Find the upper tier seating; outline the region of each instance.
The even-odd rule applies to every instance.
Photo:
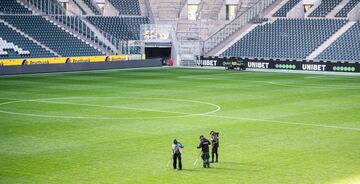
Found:
[[[121,40],[139,40],[140,36],[140,25],[143,24],[148,24],[150,20],[146,17],[110,17],[100,16],[102,17],[96,16],[88,16],[87,19],[94,25],[104,31],[108,33]]]
[[[30,14],[33,13],[20,4],[15,0],[0,0],[0,13],[11,14]]]
[[[324,17],[329,13],[339,4],[340,4],[341,0],[322,0],[321,4],[312,12],[310,13],[309,17]]]
[[[8,42],[11,42],[24,50],[26,50],[30,51],[30,53],[20,57],[34,57],[32,58],[41,57],[54,57],[54,54],[53,54],[46,50],[27,38],[2,23],[0,23],[0,36],[5,40]],[[14,54],[16,55],[10,55],[5,58],[19,58],[19,55]]]
[[[43,44],[47,46],[62,56],[75,56],[102,55],[102,53],[73,35],[40,16],[22,16],[19,15],[15,16],[0,16],[0,18],[6,21],[14,26]]]
[[[93,0],[84,0],[85,3],[91,10],[95,15],[101,15],[101,12],[94,6],[97,6],[93,4],[92,1]]]
[[[346,4],[346,6],[339,11],[335,16],[336,17],[347,17],[348,13],[360,2],[360,0],[350,0],[348,4]]]
[[[327,48],[315,59],[330,60],[346,60],[350,61],[352,60],[356,61],[359,61],[360,55],[360,21],[355,24],[341,36]]]
[[[110,3],[118,10],[120,15],[141,15],[141,12],[139,2],[138,0],[109,0]]]
[[[347,22],[346,20],[324,19],[279,19],[274,22],[258,26],[252,31],[246,35],[240,40],[224,52],[221,56],[236,56],[260,58],[283,58],[304,59],[327,39]]]
[[[277,12],[273,14],[273,17],[286,17],[287,13],[301,1],[302,0],[289,0],[286,4],[281,7]]]

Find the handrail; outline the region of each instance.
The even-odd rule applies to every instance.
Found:
[[[117,50],[116,54],[127,54],[128,52],[128,41],[122,40],[119,39],[112,35],[113,34],[108,33],[105,31],[97,27],[97,30],[111,43],[115,46]]]
[[[262,11],[274,2],[276,0],[260,0],[239,15],[233,20],[211,36],[204,42],[204,52],[205,54],[209,52],[219,44],[241,28],[244,25],[252,19],[259,15]]]
[[[82,15],[86,15],[86,11],[80,6],[76,0],[69,0],[72,1],[75,5],[76,3],[76,5],[80,10],[82,13]]]
[[[25,2],[33,6],[39,10],[44,14],[48,14],[46,15],[53,14],[66,14],[67,12],[70,13],[70,11],[67,11],[64,7],[60,5],[58,1],[54,0],[47,0],[47,4],[44,4],[44,0],[22,0]],[[72,12],[71,14],[73,14]]]
[[[72,12],[65,9],[57,2],[53,0],[49,0],[47,6],[39,2],[45,2],[42,0],[24,0],[28,4],[33,6],[41,11],[46,11],[47,9],[47,12],[42,12],[46,14],[50,18],[51,18],[61,24],[61,25],[66,27],[70,29],[71,31],[76,33],[86,38],[90,43],[90,44],[94,45],[99,48],[100,48],[104,51],[114,53],[119,53],[119,50],[113,50],[110,48],[104,43],[99,38],[81,19],[80,17],[75,15]],[[111,36],[107,36],[107,40],[111,38]],[[101,33],[105,36],[105,32]],[[68,16],[70,15],[74,15],[75,16]]]
[[[148,16],[150,20],[150,24],[155,24],[155,21],[151,6],[150,2],[149,0],[145,0],[145,6],[147,10],[147,18]]]
[[[102,48],[107,51],[116,54],[126,54],[127,52],[127,42],[122,40],[120,40],[112,35],[98,28],[97,29],[110,43],[114,45],[117,50],[113,50],[110,48],[104,43],[101,40],[97,35],[96,37],[96,33],[89,28],[82,20],[80,16],[55,15],[51,16],[64,26],[68,27],[69,28],[79,34],[80,34],[90,40],[94,44],[101,48]]]
[[[43,12],[43,16],[53,20],[67,28],[72,32],[78,34],[86,39],[90,44],[94,45],[98,48],[102,48],[103,51],[108,52],[115,54],[128,54],[128,41],[121,40],[97,27],[96,29],[114,46],[115,46],[116,50],[112,49],[109,45],[107,45],[103,42],[101,40],[91,28],[87,26],[85,22],[82,20],[82,16],[79,16],[72,12],[66,9],[55,0],[48,0],[46,5],[43,4],[44,0],[23,0],[27,5],[32,6]]]

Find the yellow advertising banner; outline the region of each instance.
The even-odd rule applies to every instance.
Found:
[[[0,60],[0,66],[7,66],[26,65],[47,64],[54,64],[75,63],[80,63],[95,62],[116,61],[122,61],[129,60],[130,56],[128,55],[112,55],[110,56],[89,56],[69,57],[64,57],[44,58],[32,58],[16,59]],[[144,59],[144,54],[143,57]]]
[[[8,60],[0,60],[0,66],[11,66],[22,65],[23,61],[22,59],[10,59]]]
[[[61,58],[61,57],[59,58],[33,58],[25,59],[23,63],[24,65],[28,65],[45,64],[64,64],[66,62],[66,58]]]
[[[127,55],[112,55],[108,56],[106,61],[111,61],[109,62],[114,61],[124,61],[129,59],[129,56]]]
[[[95,62],[105,62],[106,56],[82,56],[78,57],[71,57],[67,58],[66,63],[78,63]]]

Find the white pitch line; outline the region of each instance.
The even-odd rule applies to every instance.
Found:
[[[332,89],[336,88],[341,89],[360,89],[359,87],[353,86],[335,85],[319,85],[321,86],[313,85],[301,85],[303,84],[298,85],[294,84],[294,85],[289,84],[285,84],[279,83],[272,81],[264,81],[254,80],[236,79],[238,80],[230,79],[213,78],[201,77],[195,77],[185,76],[181,76],[177,78],[189,79],[208,80],[227,81],[245,82],[254,83],[262,83],[280,86],[287,87],[294,87],[299,88],[303,87],[304,88],[323,89]],[[291,81],[287,80],[287,81],[282,80],[281,82],[288,82],[290,83],[295,81]]]
[[[331,125],[317,124],[305,123],[291,122],[287,121],[269,120],[265,119],[249,118],[234,117],[217,115],[207,115],[205,116],[211,117],[222,118],[238,120],[255,121],[259,121],[273,123],[285,124],[294,125],[310,126],[317,127],[329,128],[340,129],[356,131],[360,131],[360,128],[352,127],[347,127]]]
[[[14,101],[0,103],[0,106],[16,103],[27,102],[40,102],[44,103],[65,104],[72,105],[89,106],[107,108],[128,109],[132,110],[158,112],[165,113],[183,114],[176,116],[169,116],[147,117],[137,117],[131,118],[127,117],[123,118],[119,117],[100,117],[78,116],[66,116],[37,114],[29,113],[15,112],[3,110],[0,110],[1,114],[2,113],[17,115],[21,115],[37,117],[53,118],[76,119],[87,119],[110,120],[117,120],[124,119],[122,120],[143,119],[160,119],[167,118],[195,116],[212,114],[220,110],[221,108],[220,106],[212,103],[192,100],[182,99],[158,98],[149,98],[127,97],[64,97],[60,98],[49,98],[45,99],[23,100],[18,100],[10,99]],[[73,103],[61,102],[52,102],[46,100],[54,100],[77,99],[92,99],[95,98],[105,98],[114,99],[118,98],[125,99],[147,99],[166,100],[182,102],[187,102],[203,104],[213,106],[217,109],[207,112],[194,114],[195,113],[190,113],[170,111],[156,110],[152,109],[136,108],[132,108],[120,106],[107,106],[88,104]],[[0,98],[1,100],[5,98]]]
[[[288,87],[301,88],[301,87],[317,89],[326,89],[330,88],[335,89],[333,88],[344,89],[360,89],[360,88],[359,88],[355,86],[351,87],[353,86],[336,85],[322,85],[318,86],[314,85],[300,85],[302,84],[298,85],[294,84],[294,85],[289,84],[285,84],[273,82],[268,82],[269,84],[281,86]]]

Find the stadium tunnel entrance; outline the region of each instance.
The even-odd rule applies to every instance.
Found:
[[[167,61],[170,57],[171,59],[171,47],[161,48],[150,47],[146,47],[145,50],[146,57],[149,59],[156,58],[161,58],[163,63],[163,65],[167,65]]]

